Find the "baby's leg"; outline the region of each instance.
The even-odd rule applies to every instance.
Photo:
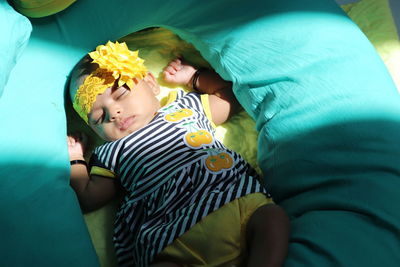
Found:
[[[251,216],[247,225],[247,231],[246,236],[248,248],[248,254],[246,266],[251,267],[262,267],[283,266],[284,261],[288,251],[289,231],[289,220],[286,214],[282,208],[273,204],[270,204],[259,207]]]

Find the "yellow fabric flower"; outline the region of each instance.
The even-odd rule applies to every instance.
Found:
[[[83,84],[79,87],[75,96],[73,105],[78,114],[88,123],[88,114],[89,114],[98,94],[102,93],[108,88],[113,86],[117,80],[118,88],[126,84],[131,89],[133,89],[136,79],[143,79],[147,74],[147,70],[144,64],[144,60],[138,57],[138,51],[130,51],[126,44],[127,43],[113,43],[109,41],[106,45],[99,45],[95,51],[89,53],[89,56],[93,59],[93,63],[96,63],[100,66],[84,80]]]
[[[141,79],[145,77],[147,73],[147,69],[144,65],[144,60],[138,57],[138,50],[132,51],[127,47],[126,43],[119,43],[117,42],[113,43],[109,41],[106,45],[101,45],[96,48],[96,50],[88,54],[93,60],[93,62],[98,64],[100,68],[105,69],[110,72],[111,72],[116,81],[118,78],[118,87],[123,86],[125,83],[131,90],[134,85],[133,79],[136,78]]]

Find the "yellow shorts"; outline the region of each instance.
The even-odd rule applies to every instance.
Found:
[[[169,261],[178,263],[184,266],[239,266],[243,259],[246,248],[245,235],[247,222],[255,210],[261,206],[273,202],[261,193],[253,193],[230,202],[204,218],[187,232],[178,238],[170,245],[165,248],[157,257],[157,261]]]

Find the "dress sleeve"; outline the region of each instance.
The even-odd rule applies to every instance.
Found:
[[[118,149],[115,149],[119,146],[113,143],[115,142],[109,143],[96,148],[93,153],[91,157],[89,162],[90,170],[90,175],[95,175],[113,179],[118,177],[116,171],[117,157],[116,157]]]
[[[216,128],[216,126],[213,121],[212,116],[209,100],[209,95],[207,94],[202,94],[200,95],[201,101],[201,105],[202,103],[203,110],[206,116],[210,122],[213,128]]]
[[[211,112],[209,101],[209,95],[207,94],[200,94],[197,92],[190,92],[185,95],[180,99],[178,99],[178,101],[187,105],[199,112],[204,114],[213,128],[216,128],[216,126],[213,122]]]

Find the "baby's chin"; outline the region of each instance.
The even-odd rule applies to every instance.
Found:
[[[127,133],[123,132],[124,133],[117,133],[119,134],[114,133],[109,135],[104,135],[98,134],[99,137],[103,140],[107,142],[115,141],[125,137],[126,136],[127,136],[131,133]]]
[[[138,130],[139,129],[128,129],[125,131],[120,131],[119,133],[115,134],[111,135],[113,136],[102,137],[103,140],[108,141],[115,141],[123,138],[129,135]]]
[[[122,134],[121,134],[117,136],[112,136],[103,138],[105,142],[106,141],[115,141],[123,138],[129,135],[130,134],[132,133],[124,133]]]

